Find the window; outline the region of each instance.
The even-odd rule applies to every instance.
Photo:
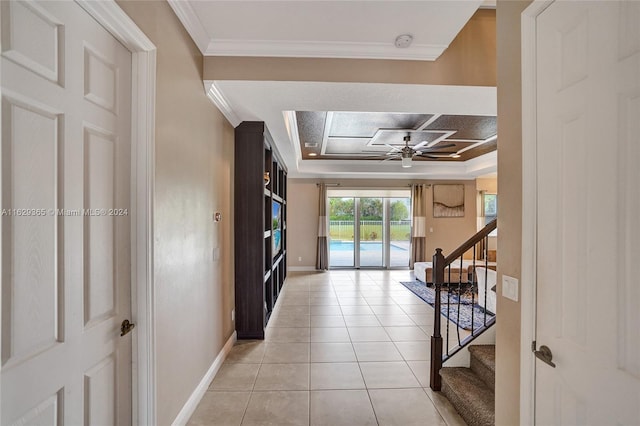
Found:
[[[484,193],[482,196],[482,204],[483,208],[482,215],[484,218],[484,224],[486,225],[497,217],[497,194],[492,194]]]

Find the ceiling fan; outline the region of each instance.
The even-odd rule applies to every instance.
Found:
[[[443,152],[438,150],[454,147],[456,144],[450,144],[434,147],[434,142],[430,142],[424,141],[413,146],[408,146],[412,136],[408,135],[403,138],[405,145],[402,149],[396,147],[388,144],[384,145],[392,149],[391,151],[386,154],[387,157],[382,161],[387,161],[399,158],[401,158],[403,168],[409,168],[412,164],[412,160],[414,156],[420,156],[430,158],[448,158],[446,157],[456,158],[457,152]]]

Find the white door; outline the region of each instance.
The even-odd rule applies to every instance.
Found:
[[[131,423],[131,334],[120,337],[120,323],[130,316],[130,226],[128,213],[130,186],[131,54],[74,2],[0,1],[2,46],[1,69],[2,103],[2,268],[1,425],[122,425]]]
[[[595,1],[579,2],[556,1],[538,16],[536,21],[537,105],[537,345],[550,347],[556,368],[536,360],[535,419],[539,425],[640,425],[640,284],[638,277],[640,252],[640,2]]]

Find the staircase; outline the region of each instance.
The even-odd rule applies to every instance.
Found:
[[[445,367],[440,370],[442,385],[441,390],[469,426],[491,426],[495,424],[495,345],[470,345],[468,349],[470,353],[470,368],[460,367]]]
[[[487,305],[495,309],[495,304],[488,305],[490,286],[488,279],[488,235],[497,227],[497,220],[493,220],[449,255],[445,257],[439,247],[433,257],[433,283],[435,292],[434,309],[434,332],[431,338],[430,387],[434,392],[442,391],[469,426],[486,426],[495,425],[495,345],[471,344],[495,324],[496,315],[486,310]],[[444,364],[466,348],[470,353],[470,367],[445,367]],[[472,261],[467,273],[465,273],[464,254],[472,250]],[[459,321],[465,316],[460,313],[466,309],[466,318],[471,317],[471,322],[461,326]],[[453,297],[465,293],[470,294],[471,300],[465,303],[461,302],[462,297]],[[475,294],[482,295],[482,300],[476,301],[483,309],[477,312]],[[484,255],[476,262],[477,249]]]

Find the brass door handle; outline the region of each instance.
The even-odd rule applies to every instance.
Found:
[[[534,351],[535,356],[542,361],[554,368],[556,367],[556,364],[552,362],[553,356],[551,351],[549,347],[542,345],[539,350]]]
[[[120,336],[124,336],[130,332],[131,331],[132,331],[135,326],[135,324],[131,323],[130,322],[128,319],[125,319],[122,323],[120,328],[121,332]]]

